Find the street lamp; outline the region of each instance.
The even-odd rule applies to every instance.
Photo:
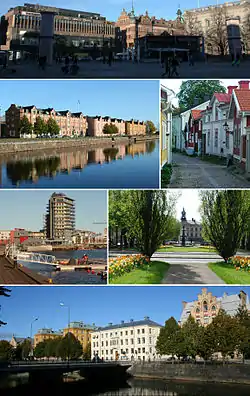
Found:
[[[31,351],[30,356],[33,356],[33,346],[32,342],[33,330],[33,323],[39,319],[37,316],[36,318],[35,318],[31,321],[30,328],[30,333],[31,347]]]
[[[67,337],[68,335],[67,339],[68,337],[68,354],[67,361],[68,359],[68,364],[69,366],[70,354],[69,338],[70,321],[70,306],[67,305],[62,302],[60,304],[61,307],[64,307],[68,309],[68,332]]]

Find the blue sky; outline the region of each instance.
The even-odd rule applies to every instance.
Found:
[[[101,80],[86,81],[82,80],[77,81],[67,80],[60,81],[56,80],[42,80],[34,81],[30,80],[16,81],[1,81],[0,82],[0,92],[6,93],[0,96],[0,100],[1,114],[13,103],[20,105],[35,105],[42,108],[53,107],[57,110],[63,110],[68,109],[72,111],[81,111],[86,115],[108,115],[119,118],[127,119],[152,120],[158,125],[159,111],[159,81],[153,81]],[[77,104],[79,99],[80,105]]]
[[[60,329],[67,326],[67,309],[60,306],[60,301],[71,308],[71,321],[82,321],[90,324],[94,323],[99,326],[105,326],[110,322],[120,324],[121,320],[128,321],[132,318],[137,321],[147,316],[162,325],[171,315],[179,320],[182,309],[182,301],[193,301],[201,291],[201,287],[190,286],[186,287],[162,286],[151,287],[129,286],[88,286],[71,287],[67,286],[35,286],[19,287],[8,287],[12,290],[10,298],[0,297],[2,308],[0,312],[0,319],[9,323],[5,326],[0,328],[0,339],[11,337],[13,333],[17,336],[30,336],[30,323],[35,317],[40,319],[33,324],[34,332],[43,327],[48,327],[56,329]],[[242,290],[249,294],[250,287],[208,287],[208,290],[218,297],[223,295],[223,293],[234,294],[238,293]]]
[[[76,217],[76,228],[87,229],[97,232],[103,232],[105,225],[94,225],[93,222],[102,222],[106,221],[107,213],[106,191],[96,191],[86,190],[77,191],[75,190],[71,191],[31,190],[33,191],[15,190],[0,190],[0,229],[2,230],[16,228],[24,228],[32,230],[38,230],[42,228],[43,224],[43,218],[49,198],[53,192],[62,192],[69,196],[70,198],[75,199]]]
[[[47,5],[64,8],[70,8],[72,9],[99,13],[110,20],[117,20],[123,8],[130,11],[132,6],[132,0],[86,0],[82,1],[78,0],[70,0],[70,4],[68,0],[41,0],[39,3],[43,5]],[[166,2],[166,0],[134,0],[134,6],[136,14],[141,14],[148,10],[149,14],[159,18],[172,19],[176,18],[176,12],[179,6],[183,10],[197,7],[198,0],[175,0],[171,2]],[[26,1],[10,0],[5,0],[1,2],[0,9],[1,14],[5,13],[9,8],[17,5],[21,5]],[[215,0],[200,0],[200,6],[212,5],[218,2]],[[30,1],[30,3],[37,3],[34,1]],[[224,2],[219,0],[219,4]]]

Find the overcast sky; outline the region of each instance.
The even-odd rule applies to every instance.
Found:
[[[162,85],[172,90],[177,94],[179,91],[181,84],[183,81],[187,81],[187,79],[185,80],[177,79],[165,80],[161,79],[163,80],[160,80],[161,85]],[[225,80],[220,80],[223,86],[224,85],[226,87],[231,86],[229,85],[238,86],[238,83],[239,79],[223,79]],[[178,104],[178,99],[173,96],[175,95],[171,95],[171,97],[173,105],[177,106]]]
[[[198,194],[200,190],[190,189],[171,189],[171,192],[178,193],[179,195],[176,206],[176,217],[180,220],[183,207],[185,208],[187,219],[190,220],[193,218],[199,222],[201,218],[199,212],[200,201],[199,196]]]

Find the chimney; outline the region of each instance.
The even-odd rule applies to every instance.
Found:
[[[134,320],[135,319],[130,319],[130,322],[133,322]]]
[[[149,318],[150,317],[146,316],[145,315],[144,320],[149,320]]]
[[[113,326],[111,325],[114,323],[110,322],[108,324],[109,326]]]
[[[124,320],[123,321],[122,319],[121,324],[124,324]]]
[[[240,81],[239,82],[239,89],[249,89],[249,83],[250,81],[246,80],[242,80]]]
[[[232,95],[233,90],[239,88],[236,86],[229,86],[227,87],[228,91],[228,94],[231,95]]]

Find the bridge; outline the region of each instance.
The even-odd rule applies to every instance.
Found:
[[[127,376],[127,371],[131,366],[131,364],[120,362],[94,362],[78,360],[74,361],[25,361],[17,362],[13,361],[0,366],[0,376],[6,376],[12,374],[25,373],[29,373],[29,380],[32,382],[44,382],[46,377],[46,381],[57,381],[66,373],[77,371],[79,372],[81,376],[88,380],[95,380],[93,381],[103,380],[107,381],[119,378],[123,378]]]

